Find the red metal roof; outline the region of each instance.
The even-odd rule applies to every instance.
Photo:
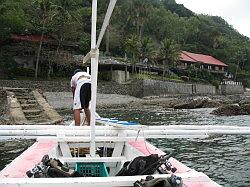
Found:
[[[41,35],[13,35],[15,34],[11,35],[11,39],[18,41],[29,41],[36,42],[40,42],[41,38]],[[49,41],[49,38],[46,36],[44,36],[42,41],[44,42]]]
[[[180,60],[190,62],[201,62],[205,64],[221,66],[227,67],[229,65],[227,65],[219,60],[214,58],[214,57],[207,55],[191,53],[190,52],[182,51],[181,53]]]
[[[193,59],[184,53],[182,52],[180,56],[180,60],[182,61],[193,62],[197,62],[197,61]]]

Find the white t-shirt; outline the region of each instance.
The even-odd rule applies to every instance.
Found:
[[[83,76],[91,78],[89,77],[91,77],[90,74],[89,74],[86,72],[80,72],[76,73],[73,77],[72,75],[71,82],[71,87],[72,87],[76,88],[78,79],[79,79],[79,77]]]

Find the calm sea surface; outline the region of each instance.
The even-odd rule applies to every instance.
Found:
[[[250,187],[250,136],[221,135],[219,136],[214,136],[204,139],[194,139],[190,140],[184,139],[166,139],[148,140],[152,143],[164,151],[169,151],[173,152],[173,156],[183,163],[192,168],[205,173],[216,182],[227,187]],[[135,121],[145,125],[197,125],[231,125],[250,126],[250,116],[217,117],[217,116],[210,115],[211,109],[182,110],[162,109],[164,108],[156,109],[149,108],[151,109],[126,110],[122,109],[110,110],[102,110],[97,112],[103,117],[113,117],[122,120]],[[33,141],[25,141],[10,141],[6,142],[0,141],[0,170],[33,143]]]
[[[164,151],[169,151],[173,152],[173,156],[186,165],[198,171],[204,172],[206,174],[215,181],[220,184],[227,187],[250,187],[250,136],[221,135],[219,136],[214,136],[204,139],[195,139],[191,140],[183,139],[164,139],[151,140],[149,141]],[[126,110],[108,110],[99,111],[99,115],[107,117],[114,117],[121,120],[137,121],[145,125],[225,125],[229,125],[250,126],[250,116],[217,117],[209,114],[213,109],[178,110],[166,109],[160,108],[162,109]]]

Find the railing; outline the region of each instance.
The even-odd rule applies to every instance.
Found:
[[[228,81],[224,81],[220,83],[222,84],[220,85],[242,85],[242,82]]]

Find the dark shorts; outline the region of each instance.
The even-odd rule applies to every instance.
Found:
[[[80,100],[82,109],[87,108],[89,107],[89,103],[91,99],[91,83],[85,83],[81,86],[80,91]]]

